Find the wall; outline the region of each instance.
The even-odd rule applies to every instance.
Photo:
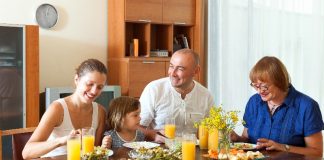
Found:
[[[49,0],[45,1],[39,0],[0,0],[0,23],[27,24],[32,24],[36,25],[35,17],[35,13],[38,6],[44,3],[49,3],[55,6],[59,13],[59,19],[57,25],[50,29],[40,29],[40,92],[44,91],[45,87],[62,86],[69,86],[73,85],[73,78],[75,69],[79,63],[88,58],[96,58],[100,60],[105,64],[107,60],[107,9],[107,0]]]

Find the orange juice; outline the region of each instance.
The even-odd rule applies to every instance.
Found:
[[[183,141],[182,144],[182,160],[195,160],[195,143],[192,141]]]
[[[207,149],[208,147],[208,130],[207,128],[203,126],[199,126],[199,143],[200,149]]]
[[[216,130],[213,130],[209,131],[208,136],[208,147],[209,151],[211,149],[215,151],[219,150],[218,149],[218,130],[214,129]]]
[[[79,138],[75,138],[77,139],[69,139],[67,142],[67,154],[68,160],[80,160],[81,154],[80,155],[81,149],[81,143]]]
[[[166,124],[165,127],[165,133],[166,137],[170,138],[171,139],[175,138],[175,134],[176,126],[173,124]]]
[[[86,135],[82,137],[82,152],[83,154],[91,152],[94,150],[94,141],[95,139],[93,135]]]

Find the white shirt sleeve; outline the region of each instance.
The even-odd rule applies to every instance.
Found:
[[[152,87],[149,83],[144,89],[141,95],[140,99],[141,107],[141,111],[140,115],[141,119],[140,124],[147,127],[151,124],[154,118],[154,112],[155,104],[154,106],[155,95],[153,91]]]

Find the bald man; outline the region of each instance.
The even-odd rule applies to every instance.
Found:
[[[162,78],[151,82],[144,89],[140,98],[141,106],[141,121],[140,123],[143,131],[149,140],[153,140],[157,142],[164,142],[163,134],[163,130],[166,118],[174,117],[177,128],[177,133],[183,132],[185,129],[189,129],[189,131],[193,131],[193,122],[198,121],[207,116],[211,107],[215,104],[212,96],[208,90],[200,84],[194,80],[194,76],[198,74],[200,70],[199,61],[199,56],[192,49],[182,49],[177,51],[172,55],[168,71],[169,77]]]

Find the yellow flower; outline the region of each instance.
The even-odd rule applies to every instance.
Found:
[[[231,111],[225,112],[227,111],[223,110],[222,106],[217,106],[211,108],[209,116],[203,119],[199,122],[195,124],[195,127],[198,127],[200,125],[207,127],[209,129],[215,129],[222,130],[228,133],[233,130],[235,129],[235,127],[239,125],[239,121],[240,122],[244,125],[244,121],[242,120],[240,121],[238,117],[238,115],[239,111]]]

